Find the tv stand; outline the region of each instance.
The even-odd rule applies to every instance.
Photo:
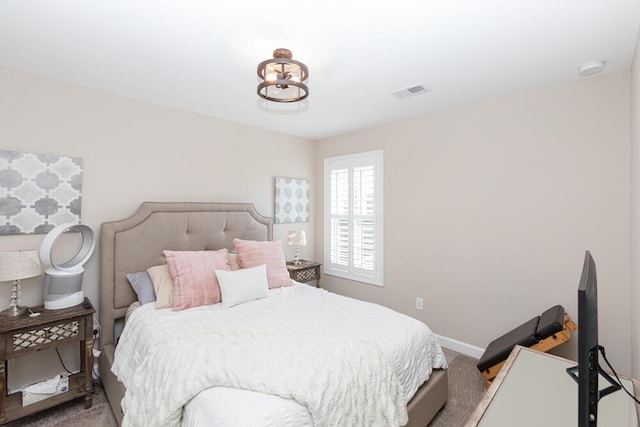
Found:
[[[575,382],[566,372],[567,368],[574,366],[575,362],[546,353],[542,353],[525,347],[516,346],[495,380],[474,412],[467,422],[466,427],[509,427],[513,426],[526,427],[537,427],[541,425],[548,427],[562,427],[578,425],[578,389]],[[625,392],[617,392],[599,401],[598,416],[599,426],[634,427],[640,426],[640,407]],[[621,378],[625,387],[637,397],[640,395],[640,381]],[[600,389],[608,383],[600,376]]]
[[[590,377],[590,381],[589,382],[590,386],[599,384],[595,376],[599,374],[603,378],[607,381],[610,385],[605,388],[600,387],[600,389],[597,394],[598,400],[608,395],[621,389],[621,386],[598,364],[597,368],[593,369],[590,369],[589,373]],[[579,367],[577,365],[566,369],[566,371],[579,385]]]

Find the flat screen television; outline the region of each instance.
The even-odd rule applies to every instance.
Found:
[[[590,251],[586,251],[578,291],[578,366],[566,370],[578,382],[578,427],[597,427],[597,412],[599,399],[621,388],[605,371],[600,368],[598,354],[600,348],[598,338],[598,308],[596,266]],[[599,389],[598,380],[600,376],[607,380],[611,385],[602,390]]]

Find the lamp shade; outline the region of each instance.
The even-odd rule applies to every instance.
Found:
[[[306,239],[305,231],[289,231],[288,236],[288,245],[298,245],[303,246],[307,244]]]
[[[11,281],[24,279],[32,277],[39,276],[42,272],[38,252],[35,250],[20,250],[14,251],[0,252],[0,281]]]

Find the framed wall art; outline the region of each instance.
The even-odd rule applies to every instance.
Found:
[[[276,224],[308,222],[310,209],[309,180],[298,178],[275,177],[275,198],[274,215]]]
[[[12,151],[0,150],[0,235],[17,234],[45,234],[57,225],[81,222],[82,158]]]

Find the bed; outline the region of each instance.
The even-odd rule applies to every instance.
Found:
[[[112,371],[116,352],[116,343],[123,326],[127,311],[137,298],[126,278],[127,273],[140,271],[166,262],[163,250],[189,251],[234,249],[233,239],[264,241],[273,240],[272,219],[260,215],[252,204],[226,203],[156,203],[146,202],[129,218],[103,224],[101,230],[100,287],[100,310],[99,317],[101,326],[99,368],[102,383],[116,419],[121,423],[123,418],[121,403],[127,389]],[[184,418],[187,425],[198,425],[198,418],[213,413],[221,414],[219,422],[209,422],[208,425],[229,425],[225,417],[237,424],[240,408],[233,412],[236,402],[254,398],[256,407],[276,408],[290,406],[285,417],[300,416],[302,420],[289,420],[290,425],[313,425],[299,403],[251,391],[214,387],[213,397],[206,400],[210,403],[201,403],[212,390],[200,393],[185,406]],[[402,379],[402,384],[412,396],[407,404],[408,426],[425,426],[446,403],[448,390],[446,362],[437,345],[431,352],[436,363],[425,368],[428,378],[423,384],[411,384],[411,375],[396,372]],[[346,298],[301,283],[290,287],[270,290],[270,296],[254,306],[270,312],[274,307],[289,303],[300,307],[300,301],[323,301],[319,306],[345,305],[339,311],[345,312],[354,309],[367,311],[372,320],[391,311],[383,307]],[[127,330],[140,329],[145,334],[145,324],[167,321],[169,309],[153,310],[148,303],[137,310],[130,316]],[[182,311],[206,318],[219,314],[222,310],[212,306]],[[244,424],[269,423],[263,420],[246,419]],[[399,325],[410,320],[407,316],[397,315]],[[253,314],[249,311],[245,318],[250,328]],[[381,340],[392,342],[394,333],[387,331],[387,339]],[[248,305],[235,311],[239,313],[249,310]],[[395,353],[397,349],[386,350],[385,356]],[[125,347],[121,341],[118,348],[122,354]],[[325,313],[325,320],[332,317],[334,313]],[[395,365],[407,363],[396,359]],[[124,377],[122,367],[118,373]],[[226,410],[231,411],[226,415],[222,412]],[[135,366],[124,369],[135,370]]]

